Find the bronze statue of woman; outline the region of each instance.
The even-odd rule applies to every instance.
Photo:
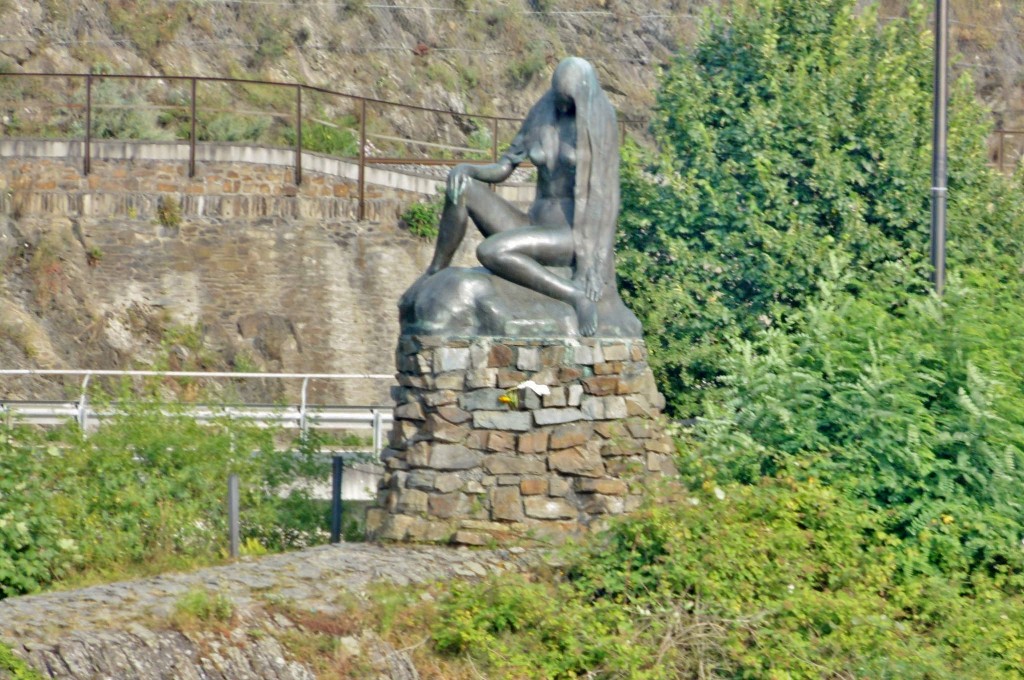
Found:
[[[594,67],[583,59],[572,57],[562,60],[554,70],[551,87],[532,108],[511,145],[495,165],[457,165],[449,175],[435,254],[425,276],[430,276],[448,267],[466,232],[468,221],[472,220],[486,238],[477,249],[478,260],[496,276],[573,306],[580,335],[593,336],[598,327],[599,303],[608,291],[617,298],[612,251],[619,206],[619,154],[615,111],[598,82]],[[487,185],[503,182],[528,158],[537,168],[537,195],[528,212],[524,213],[488,189]],[[548,267],[571,267],[571,278],[563,277]]]

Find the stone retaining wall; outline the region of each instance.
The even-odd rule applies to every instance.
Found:
[[[198,164],[196,177],[188,177],[186,163],[170,160],[94,160],[89,176],[82,175],[80,163],[69,159],[7,158],[0,165],[0,212],[19,217],[47,215],[99,218],[112,216],[155,219],[158,199],[169,196],[178,201],[183,216],[230,219],[241,218],[276,218],[335,221],[356,219],[358,208],[358,184],[351,179],[307,171],[301,185],[294,184],[293,169],[249,163],[215,162]],[[366,184],[366,220],[395,222],[405,206],[424,197],[420,193],[376,185]]]
[[[0,139],[0,214],[96,217],[154,216],[158,196],[170,195],[179,199],[185,216],[227,218],[275,218],[354,221],[358,215],[358,163],[309,152],[302,152],[302,183],[295,184],[295,149],[224,143],[201,143],[196,146],[196,175],[188,177],[189,144],[178,142],[146,142],[130,140],[94,140],[91,145],[91,173],[83,175],[84,143],[74,140]],[[384,167],[365,166],[365,220],[394,222],[409,203],[434,196],[443,179],[416,175]],[[535,188],[528,184],[506,184],[497,189],[502,196],[518,205],[529,205]]]
[[[368,533],[382,539],[478,544],[541,537],[552,539],[601,527],[605,517],[634,510],[641,502],[646,484],[672,469],[673,447],[662,426],[660,412],[664,405],[647,362],[647,349],[641,339],[444,339],[429,337],[402,337],[397,351],[398,379],[394,428],[383,458],[388,469],[378,499],[379,507],[368,512]],[[547,387],[545,396],[519,386],[528,381]]]

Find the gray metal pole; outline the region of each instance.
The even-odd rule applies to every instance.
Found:
[[[239,500],[239,478],[237,474],[230,474],[228,482],[228,503],[229,525],[229,554],[232,559],[237,559],[239,555],[240,536],[239,523],[240,525]]]
[[[931,227],[931,261],[933,269],[933,282],[936,293],[941,296],[945,285],[947,173],[947,75],[948,15],[947,0],[936,0],[935,9],[935,55],[933,121],[932,204]]]
[[[334,544],[340,542],[342,518],[342,488],[344,464],[344,458],[340,455],[334,455],[332,459],[332,489],[330,543]]]

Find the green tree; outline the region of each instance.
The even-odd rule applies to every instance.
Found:
[[[630,150],[624,167],[620,270],[627,298],[648,329],[654,367],[677,415],[698,414],[702,398],[718,386],[730,339],[750,337],[814,294],[832,255],[840,254],[855,274],[845,282],[854,291],[891,285],[908,294],[924,292],[928,285],[931,82],[930,36],[922,31],[923,15],[918,7],[909,17],[882,24],[871,9],[856,15],[853,0],[758,0],[731,3],[729,20],[712,17],[696,47],[673,61],[663,76],[652,128],[660,151],[653,155]],[[951,194],[982,191],[973,175],[982,164],[983,116],[968,87],[959,87],[954,98],[950,126]],[[950,218],[974,218],[978,204],[959,211],[954,199]]]

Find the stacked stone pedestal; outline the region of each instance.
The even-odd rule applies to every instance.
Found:
[[[397,353],[398,379],[394,427],[383,457],[387,471],[379,493],[378,507],[368,511],[367,532],[373,537],[391,540],[450,542],[479,545],[534,537],[553,540],[601,527],[605,518],[638,508],[650,481],[674,470],[672,445],[659,420],[663,403],[646,360],[647,350],[641,339],[518,339],[492,338],[458,339],[429,336],[402,336]]]

